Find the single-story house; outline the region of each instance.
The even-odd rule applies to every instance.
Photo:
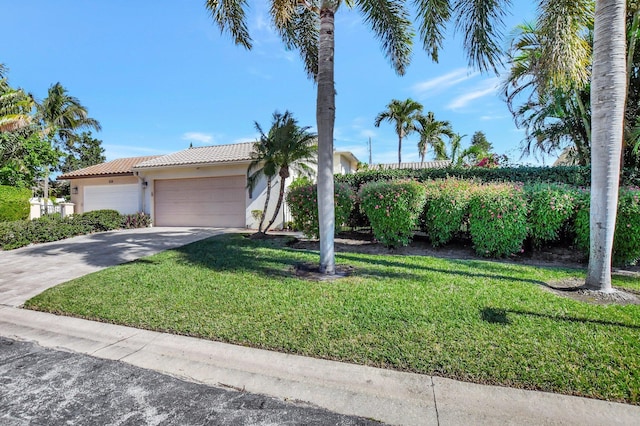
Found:
[[[169,155],[126,158],[111,161],[60,175],[58,180],[69,180],[71,188],[71,202],[75,204],[75,214],[100,209],[115,209],[124,214],[143,212],[150,214],[155,226],[200,226],[257,228],[259,220],[254,212],[263,210],[266,194],[266,179],[261,180],[251,192],[247,188],[247,168],[251,161],[253,142],[190,148]],[[334,172],[343,174],[355,172],[358,164],[357,158],[351,152],[334,152]],[[270,209],[267,213],[267,219],[271,219],[276,203],[280,183],[277,175],[272,181]],[[274,224],[274,228],[279,228],[290,219],[285,205]],[[292,176],[286,182],[287,187],[296,176]]]

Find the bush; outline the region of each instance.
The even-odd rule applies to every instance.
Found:
[[[537,184],[530,185],[525,188],[529,209],[528,219],[529,233],[534,246],[539,247],[544,243],[556,241],[559,239],[560,231],[573,215],[576,202],[577,190],[564,185],[550,184]]]
[[[451,178],[444,180],[438,180],[431,182],[425,184],[427,193],[425,205],[420,220],[420,226],[423,231],[427,233],[432,243],[435,247],[448,243],[462,227],[468,213],[468,211],[471,189],[478,184],[473,181]]]
[[[291,185],[286,196],[286,201],[289,207],[293,220],[293,228],[300,230],[309,238],[315,238],[319,237],[319,224],[317,198],[317,185],[303,182],[295,185]],[[335,183],[335,222],[336,232],[344,224],[346,223],[352,210],[355,196],[352,189],[347,184]]]
[[[418,224],[418,219],[424,205],[426,193],[425,187],[416,181],[391,181],[387,182],[374,182],[364,185],[360,191],[361,205],[371,224],[375,238],[388,247],[404,246],[408,244]]]
[[[29,200],[31,196],[31,190],[24,188],[17,188],[9,186],[4,186],[0,185],[0,222],[22,220],[29,218],[30,206]]]
[[[613,264],[618,265],[635,264],[640,258],[640,188],[620,188],[617,215],[616,228],[614,236],[613,257]],[[578,210],[574,224],[576,235],[576,245],[588,257],[590,246],[590,195],[588,191],[585,191],[581,197]]]
[[[121,228],[126,229],[141,228],[145,228],[151,226],[152,221],[150,216],[141,212],[133,214],[123,215],[121,217]],[[261,213],[263,211],[257,210]]]
[[[489,182],[519,182],[527,184],[542,183],[559,183],[574,186],[589,186],[591,177],[590,167],[580,166],[533,167],[519,166],[521,167],[501,167],[497,168],[475,167],[455,167],[420,169],[401,169],[367,170],[351,174],[335,176],[336,182],[347,182],[354,188],[358,188],[369,182],[384,180],[412,179],[420,182],[451,177]],[[640,176],[635,169],[624,169],[621,174],[621,185],[628,186],[640,186]]]
[[[481,256],[494,257],[501,257],[521,252],[523,243],[527,235],[527,204],[521,185],[503,183],[505,184],[488,184],[480,185],[474,190],[470,201],[469,228],[475,251]]]
[[[118,211],[105,209],[106,210],[96,210],[84,213],[80,215],[76,215],[76,220],[77,220],[84,225],[90,226],[94,232],[99,232],[117,229],[121,226],[122,220],[122,216]]]
[[[40,243],[56,241],[67,238],[92,232],[93,228],[85,223],[83,223],[73,216],[64,218],[57,214],[43,216],[33,220],[24,220],[0,223],[0,246],[5,250],[13,249],[26,246],[32,243]]]

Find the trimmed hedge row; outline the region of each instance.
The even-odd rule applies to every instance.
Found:
[[[32,220],[23,220],[0,223],[0,247],[4,250],[8,250],[26,246],[33,243],[40,243],[56,241],[74,236],[106,231],[121,228],[146,227],[150,225],[150,218],[142,213],[131,215],[122,215],[114,210],[98,210],[63,218],[57,214],[48,215]]]
[[[357,216],[347,210],[356,205],[367,218],[376,239],[388,247],[407,245],[418,227],[426,233],[434,246],[445,244],[457,236],[470,239],[476,252],[485,257],[502,257],[522,252],[526,239],[530,240],[534,248],[564,240],[573,243],[587,255],[589,247],[589,191],[565,185],[539,183],[525,186],[518,183],[487,183],[452,178],[421,184],[415,181],[386,181],[366,183],[359,191],[357,204],[350,195],[345,202],[336,197],[336,225],[346,224],[348,219]],[[640,188],[621,188],[613,256],[615,264],[630,264],[640,259]],[[301,194],[314,194],[312,186],[296,187],[297,195],[287,198],[295,223],[301,223],[310,211],[317,217],[316,197],[312,195],[305,197],[303,208],[297,205],[301,199]],[[318,237],[317,228],[310,232],[309,228],[299,227],[309,237]]]
[[[590,187],[591,171],[589,166],[557,166],[555,167],[503,167],[499,168],[467,167],[453,167],[425,169],[403,169],[365,170],[352,174],[334,176],[337,182],[348,183],[353,188],[359,188],[366,183],[374,181],[384,181],[400,179],[416,180],[420,182],[427,182],[432,180],[452,178],[478,180],[484,182],[521,182],[525,184],[544,183],[557,183],[580,187]],[[640,186],[640,172],[635,169],[626,169],[622,171],[620,186]]]
[[[30,205],[29,200],[31,196],[31,190],[24,188],[18,188],[0,185],[0,222],[20,220],[27,219],[29,216]]]

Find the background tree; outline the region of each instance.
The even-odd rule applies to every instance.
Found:
[[[417,126],[420,125],[421,114],[423,105],[411,99],[407,99],[403,101],[393,99],[387,106],[385,110],[377,115],[374,122],[375,127],[379,127],[382,121],[387,121],[393,124],[398,138],[398,165],[401,165],[401,159],[402,139],[417,129]],[[425,126],[427,125],[426,118],[423,120]]]
[[[78,135],[73,135],[63,141],[63,152],[62,161],[60,165],[59,170],[65,173],[102,163],[107,160],[104,154],[105,150],[102,146],[102,141],[92,137],[92,132],[83,132]]]
[[[433,112],[429,111],[426,116],[419,116],[417,130],[420,136],[418,144],[418,151],[421,158],[421,163],[424,163],[424,161],[429,145],[433,147],[434,149],[436,159],[438,159],[438,153],[442,153],[446,145],[443,137],[446,136],[450,140],[454,137],[454,133],[449,122],[445,121],[436,120]]]
[[[480,131],[476,131],[472,136],[471,141],[471,145],[477,147],[484,152],[489,153],[493,150],[493,145],[488,141],[484,132]]]

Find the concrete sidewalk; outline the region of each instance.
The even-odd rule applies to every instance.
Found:
[[[442,378],[375,368],[274,352],[90,321],[4,306],[0,308],[0,337],[35,342],[44,347],[60,349],[123,362],[202,384],[232,388],[292,401],[304,401],[337,413],[374,419],[390,424],[409,425],[637,425],[640,421],[640,407],[548,393],[466,383]]]

